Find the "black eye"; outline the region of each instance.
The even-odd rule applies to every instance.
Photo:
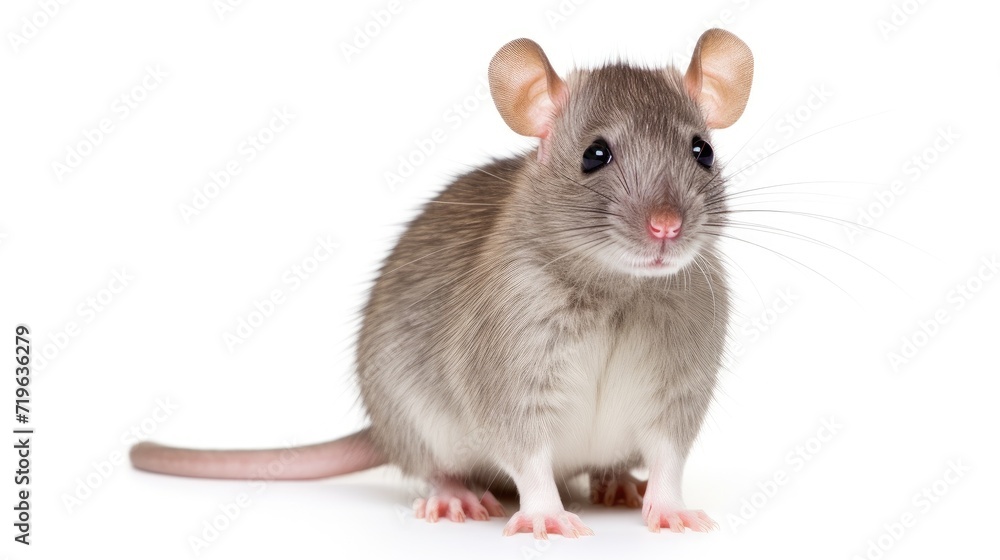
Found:
[[[714,161],[714,153],[710,144],[699,136],[695,136],[693,140],[692,151],[693,155],[698,163],[706,169],[711,167]]]
[[[590,173],[600,168],[609,163],[612,159],[612,155],[606,141],[602,138],[598,138],[583,152],[581,168],[584,173]]]

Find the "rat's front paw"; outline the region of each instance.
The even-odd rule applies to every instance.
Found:
[[[715,529],[719,526],[702,511],[685,509],[681,506],[677,506],[669,504],[657,504],[647,499],[643,507],[643,517],[650,531],[655,532],[660,532],[661,528],[668,528],[674,532],[683,532],[686,527],[694,531],[705,532]]]
[[[520,511],[509,520],[504,530],[504,535],[508,536],[523,532],[532,532],[536,539],[547,539],[549,534],[558,534],[568,538],[574,538],[593,535],[593,531],[583,524],[577,515],[564,511],[549,513],[537,513],[531,514]]]

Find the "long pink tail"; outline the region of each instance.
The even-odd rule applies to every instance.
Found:
[[[385,464],[386,460],[375,448],[366,429],[333,441],[291,448],[255,450],[200,450],[170,447],[148,442],[137,443],[130,451],[130,460],[135,468],[146,471],[171,475],[204,478],[237,479],[299,480],[325,478],[359,471]]]

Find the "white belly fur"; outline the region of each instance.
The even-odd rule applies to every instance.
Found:
[[[619,338],[604,330],[596,330],[565,350],[564,358],[569,366],[570,389],[562,395],[551,443],[553,470],[558,478],[574,475],[589,467],[606,467],[621,462],[638,450],[644,435],[641,431],[657,408],[652,400],[648,377],[656,369],[642,362],[646,354],[644,345],[651,343],[635,333],[621,332]],[[480,428],[470,428],[471,419],[452,417],[448,412],[430,404],[434,397],[426,395],[427,401],[414,398],[413,389],[400,386],[397,390],[410,392],[408,399],[416,405],[408,412],[442,469],[447,472],[463,472],[481,464],[482,457],[489,456],[489,450],[478,447],[488,438],[481,438]],[[427,402],[423,407],[416,403]]]
[[[569,373],[573,378],[573,390],[566,397],[558,423],[559,427],[553,442],[553,463],[557,476],[574,474],[587,467],[611,466],[624,460],[640,448],[641,430],[648,422],[649,414],[656,414],[647,377],[654,369],[642,362],[647,354],[642,347],[642,338],[627,332],[621,333],[617,343],[611,343],[617,338],[610,333],[600,331],[583,340],[577,347],[568,349],[567,358],[572,365]]]

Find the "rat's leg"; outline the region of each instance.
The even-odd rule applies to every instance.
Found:
[[[413,505],[415,517],[424,518],[429,522],[437,522],[440,517],[446,517],[455,522],[464,522],[468,516],[475,520],[487,520],[491,517],[502,517],[506,516],[505,510],[488,489],[481,497],[471,490],[459,479],[452,477],[442,477],[432,481],[432,490],[430,496],[426,498],[418,498]]]
[[[583,535],[594,535],[592,531],[574,514],[566,511],[562,504],[555,481],[551,460],[546,452],[540,452],[520,462],[517,466],[507,469],[517,488],[520,499],[520,511],[511,518],[504,530],[504,535],[511,535],[521,532],[532,532],[535,538],[547,539],[549,533],[559,534],[565,537],[574,538]]]
[[[610,507],[619,504],[623,504],[631,508],[638,508],[642,506],[644,493],[648,482],[637,479],[627,470],[618,472],[614,471],[605,473],[597,472],[590,472],[591,502],[595,504],[603,504]]]
[[[716,523],[701,510],[690,510],[685,507],[681,494],[681,484],[685,455],[667,438],[663,438],[646,452],[646,459],[650,472],[649,479],[643,501],[643,517],[650,531],[659,532],[661,528],[667,528],[675,532],[682,532],[685,527],[697,531],[708,531],[717,527]]]

